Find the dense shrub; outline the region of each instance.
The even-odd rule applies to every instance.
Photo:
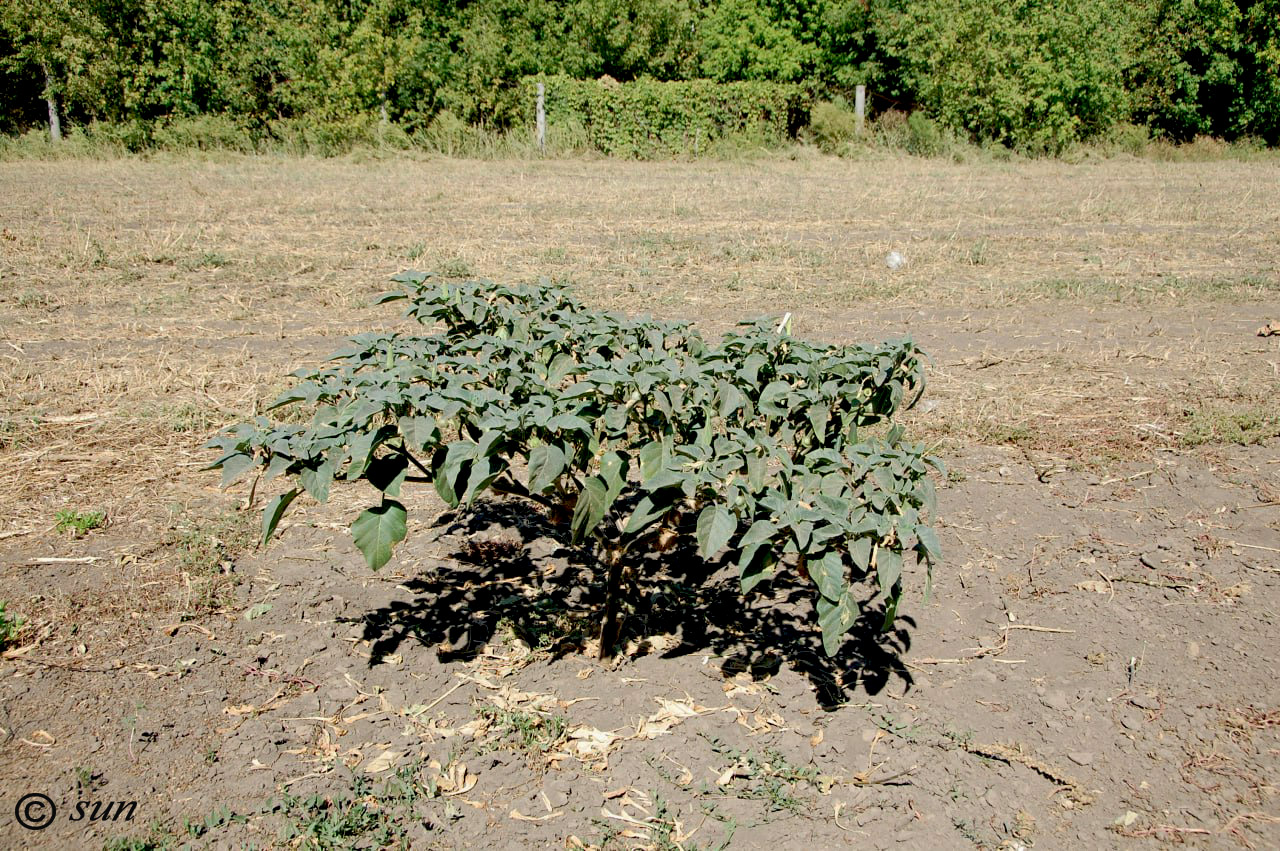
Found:
[[[529,78],[525,84],[525,123],[532,127],[537,82],[546,86],[546,112],[548,125],[577,122],[584,130],[590,146],[607,154],[641,158],[679,154],[695,154],[705,151],[710,142],[739,135],[751,136],[766,144],[781,142],[793,135],[807,118],[808,96],[800,86],[758,82],[719,84],[704,80],[665,82],[645,79],[628,83],[595,80],[581,81],[561,76]]]
[[[831,101],[823,101],[815,104],[811,111],[809,129],[815,144],[822,150],[829,153],[838,152],[842,146],[853,139],[857,132],[855,115],[843,98],[838,97]]]

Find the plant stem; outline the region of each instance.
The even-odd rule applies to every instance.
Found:
[[[531,493],[522,483],[505,476],[492,482],[490,488],[497,492],[522,497],[549,508],[555,505],[554,501],[540,494]]]
[[[600,637],[599,659],[603,660],[609,657],[612,648],[617,639],[619,598],[623,569],[623,554],[620,549],[608,548],[605,561],[608,566],[608,572],[605,596],[605,608]]]

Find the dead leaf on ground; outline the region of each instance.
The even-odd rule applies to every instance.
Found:
[[[555,819],[564,815],[563,811],[555,811],[543,816],[530,816],[522,814],[518,810],[513,808],[508,815],[514,820],[528,822],[543,822]]]
[[[386,750],[370,761],[363,768],[363,772],[371,774],[385,772],[395,766],[403,755],[403,753],[398,751]]]

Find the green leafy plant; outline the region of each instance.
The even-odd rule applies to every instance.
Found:
[[[818,346],[790,336],[787,322],[764,320],[741,324],[712,346],[691,325],[591,311],[561,287],[547,283],[506,287],[484,281],[447,281],[408,271],[394,278],[401,287],[380,301],[407,300],[406,316],[442,330],[425,336],[391,333],[359,335],[322,367],[293,373],[300,381],[272,407],[304,405],[314,410],[309,424],[274,424],[264,417],[233,427],[212,442],[225,486],[256,467],[268,481],[284,474],[293,486],[267,503],[261,531],[264,544],[300,493],[325,502],[335,480],[367,481],[381,496],[352,522],[353,539],[372,569],[382,568],[407,533],[406,484],[430,483],[449,506],[469,506],[485,491],[522,497],[542,507],[606,573],[600,655],[613,647],[624,582],[633,589],[638,553],[669,550],[688,533],[705,559],[727,550],[738,566],[743,594],[788,569],[813,583],[825,651],[833,655],[867,603],[865,591],[873,587],[891,625],[903,592],[904,553],[912,553],[932,571],[940,546],[926,519],[935,504],[930,468],[940,466],[919,444],[906,443],[892,416],[924,392],[923,355],[909,339],[876,346]]]
[[[55,516],[55,529],[60,533],[70,531],[74,537],[80,537],[89,531],[100,527],[104,524],[106,516],[104,511],[93,511],[83,512],[72,509],[65,509],[58,512]]]
[[[6,602],[0,599],[0,649],[4,649],[15,643],[25,620],[19,616],[6,612]]]

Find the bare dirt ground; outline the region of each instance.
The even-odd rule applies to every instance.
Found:
[[[7,847],[334,847],[885,848],[1280,847],[1280,688],[1276,687],[1280,554],[1280,339],[1254,333],[1280,314],[1280,162],[949,163],[904,159],[851,162],[805,157],[737,163],[199,160],[0,162],[0,600],[25,622],[0,659],[0,845]],[[626,623],[627,651],[604,665],[583,652],[598,608],[599,577],[525,508],[495,501],[458,516],[419,486],[408,541],[380,574],[368,572],[345,531],[355,492],[292,512],[272,546],[256,551],[248,488],[222,493],[201,444],[220,427],[257,412],[295,370],[336,349],[342,336],[399,322],[394,311],[368,306],[389,275],[407,267],[508,280],[554,275],[598,306],[695,320],[713,335],[743,318],[792,310],[797,333],[840,342],[913,334],[935,358],[926,398],[905,421],[947,461],[938,522],[946,555],[928,603],[917,586],[894,633],[858,632],[835,661],[822,656],[805,589],[779,584],[747,602],[715,565],[679,553],[654,573]],[[25,830],[14,809],[28,793],[46,793],[58,809],[46,830]],[[90,820],[94,803],[133,802],[134,819]],[[903,269],[884,267],[889,249],[906,256]]]

